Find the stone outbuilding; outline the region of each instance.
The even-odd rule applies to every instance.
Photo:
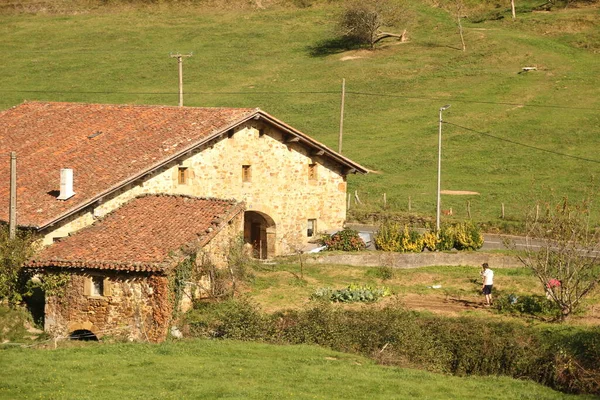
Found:
[[[244,206],[233,200],[206,199],[182,195],[144,195],[131,200],[86,228],[45,248],[26,264],[28,268],[52,275],[67,272],[70,276],[69,282],[54,295],[46,296],[45,313],[45,331],[57,336],[88,336],[98,338],[107,335],[139,340],[160,341],[166,337],[168,327],[175,310],[185,310],[196,296],[201,296],[211,288],[206,276],[194,282],[187,282],[176,292],[174,284],[181,284],[173,274],[185,264],[190,271],[183,276],[195,276],[192,272],[206,265],[224,266],[231,246],[235,246],[235,236],[242,228]]]

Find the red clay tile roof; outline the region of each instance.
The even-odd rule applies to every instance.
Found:
[[[145,195],[131,200],[92,225],[45,248],[27,263],[28,268],[47,267],[84,268],[137,271],[162,271],[171,266],[173,252],[189,244],[203,246],[211,240],[227,222],[244,209],[244,205],[233,200],[210,199],[178,195]]]
[[[0,204],[9,203],[9,152],[15,151],[17,155],[17,221],[20,226],[42,227],[81,204],[94,200],[97,196],[130,178],[166,160],[214,133],[233,127],[256,113],[257,109],[241,108],[205,108],[57,103],[28,102],[0,113],[0,154],[5,157],[0,168]],[[75,196],[65,201],[56,199],[60,186],[60,168],[73,168]],[[0,207],[0,220],[8,221],[8,207]]]

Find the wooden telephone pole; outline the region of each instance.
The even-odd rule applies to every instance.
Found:
[[[9,220],[9,238],[13,240],[16,236],[16,197],[16,152],[10,152],[10,181]]]
[[[186,57],[190,57],[193,55],[192,53],[188,54],[183,54],[177,53],[179,54],[170,54],[171,59],[172,58],[177,58],[178,62],[179,76],[179,107],[183,107],[183,58]]]

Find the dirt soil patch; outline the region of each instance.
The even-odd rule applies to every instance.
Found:
[[[441,190],[440,194],[451,195],[481,195],[479,194],[481,193],[472,191],[456,190]]]

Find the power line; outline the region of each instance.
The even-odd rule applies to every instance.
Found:
[[[398,98],[413,100],[455,102],[470,104],[481,104],[511,106],[573,110],[600,111],[600,108],[567,106],[548,104],[531,104],[521,103],[485,101],[455,98],[415,96],[377,93],[350,91],[346,91],[347,94],[361,95],[375,97]],[[130,95],[177,95],[177,92],[137,92],[115,91],[75,91],[53,90],[12,90],[0,89],[0,93],[21,93],[44,94],[96,94],[109,95],[113,94]],[[324,95],[339,95],[339,91],[257,91],[245,92],[241,91],[219,92],[198,91],[190,92],[186,91],[186,95],[242,95],[246,96],[257,95],[299,95],[303,94]]]
[[[359,95],[382,97],[399,98],[423,100],[432,100],[446,102],[457,102],[477,104],[503,105],[527,107],[551,108],[566,109],[600,111],[600,108],[584,107],[576,107],[555,105],[535,104],[500,102],[482,101],[465,99],[453,98],[422,97],[416,96],[397,95],[391,94],[383,94],[363,92],[358,92],[348,91],[348,93]]]
[[[485,136],[516,145],[524,147],[557,155],[571,158],[583,161],[591,162],[600,164],[600,160],[589,159],[583,157],[575,156],[564,153],[557,152],[552,150],[545,149],[530,145],[503,138],[487,133],[483,132],[456,124],[446,121],[442,122],[446,124],[455,126],[465,130],[477,133]]]

